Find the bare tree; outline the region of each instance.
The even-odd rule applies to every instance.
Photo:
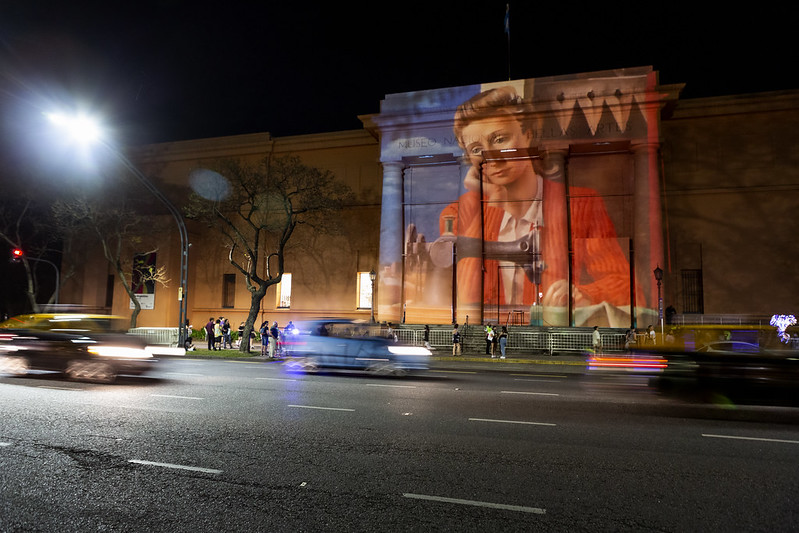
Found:
[[[249,352],[249,338],[268,287],[280,282],[284,271],[286,247],[298,225],[309,224],[319,231],[329,231],[335,226],[332,213],[351,202],[353,192],[345,185],[336,181],[332,172],[307,166],[296,156],[275,157],[270,155],[255,163],[247,163],[237,160],[221,160],[211,169],[201,169],[192,173],[194,192],[186,209],[187,217],[203,222],[221,234],[229,251],[228,255],[231,265],[244,276],[250,296],[250,306],[240,347],[241,352]]]
[[[50,263],[56,270],[55,275],[57,280],[63,281],[72,274],[72,270],[64,271],[45,258],[59,251],[58,241],[60,234],[47,208],[26,195],[22,190],[6,195],[0,203],[0,240],[5,241],[10,247],[24,250],[24,255],[19,259],[26,276],[26,293],[29,308],[34,312],[41,312],[42,305],[39,301],[39,295],[42,284],[38,280],[39,264]],[[52,293],[44,304],[50,305],[57,301],[59,284],[56,282]],[[54,276],[51,271],[44,275]]]
[[[142,263],[135,258],[153,253],[158,250],[149,240],[147,236],[155,233],[151,217],[146,217],[127,207],[124,202],[114,205],[108,201],[91,200],[85,196],[77,196],[67,200],[60,200],[54,203],[53,212],[61,227],[67,241],[86,237],[101,246],[105,258],[111,266],[132,302],[134,307],[130,323],[131,328],[136,327],[137,318],[141,310],[141,305],[136,295],[137,286],[147,282],[155,282],[167,287],[169,283],[164,266],[151,266]]]

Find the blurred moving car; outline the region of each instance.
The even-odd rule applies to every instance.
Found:
[[[760,403],[777,400],[781,403],[785,401],[799,402],[799,353],[791,350],[766,350],[752,344],[735,341],[719,341],[702,346],[695,351],[676,352],[665,354],[667,365],[663,372],[651,381],[661,393],[688,393],[712,400],[721,396],[734,401]]]
[[[85,314],[31,314],[14,317],[0,324],[0,374],[25,375],[30,370],[40,370],[62,372],[74,380],[112,383],[120,374],[139,375],[151,369],[155,361],[153,355],[146,350],[143,339],[126,333],[126,321],[122,317]]]
[[[287,368],[312,372],[325,368],[333,369],[364,370],[380,374],[404,375],[412,371],[428,369],[431,352],[423,347],[405,345],[396,342],[392,339],[376,336],[373,328],[368,323],[346,319],[321,319],[296,324],[296,333],[292,340],[292,357],[286,361]]]
[[[707,343],[699,347],[696,351],[701,353],[714,352],[732,352],[755,353],[760,352],[760,347],[756,344],[740,341],[726,340],[724,341],[716,341]]]

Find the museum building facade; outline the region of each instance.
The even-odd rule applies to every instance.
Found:
[[[280,322],[332,315],[413,324],[497,323],[553,326],[646,327],[670,305],[677,313],[762,315],[794,312],[799,296],[791,265],[798,255],[796,211],[799,206],[799,135],[793,129],[799,118],[799,91],[680,100],[681,85],[660,85],[656,70],[643,67],[386,95],[378,113],[361,116],[363,130],[274,138],[266,133],[142,146],[129,154],[140,170],[168,188],[176,206],[189,197],[189,172],[223,158],[254,160],[269,155],[295,154],[306,164],[328,170],[355,192],[355,201],[340,212],[343,234],[297,233],[287,254],[284,281],[271,288],[263,302],[262,317]],[[188,319],[197,328],[211,316],[226,316],[236,325],[246,317],[250,300],[244,282],[229,263],[222,239],[189,220]],[[129,314],[128,294],[108,281],[109,271],[102,261],[85,261],[82,272],[62,291],[62,298]],[[178,312],[176,287],[154,287],[153,306],[140,314],[141,326],[173,326]],[[180,260],[176,234],[164,236],[157,261],[176,274]]]

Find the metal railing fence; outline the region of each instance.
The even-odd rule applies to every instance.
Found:
[[[549,354],[567,352],[584,352],[592,349],[592,329],[567,328],[551,330],[529,327],[510,327],[506,351],[510,354],[531,354],[538,353]],[[474,352],[485,353],[485,334],[481,327],[472,326],[461,332],[464,353]],[[432,348],[441,353],[451,353],[452,343],[452,328],[439,328],[430,329],[430,343]],[[424,333],[423,328],[411,326],[402,326],[394,330],[400,343],[415,345],[423,345]],[[625,332],[606,331],[601,333],[603,349],[607,351],[624,351]]]
[[[139,327],[128,330],[130,334],[145,337],[149,344],[158,345],[165,345],[173,347],[177,347],[179,342],[179,328],[175,327]]]

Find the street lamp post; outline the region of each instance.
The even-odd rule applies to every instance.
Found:
[[[180,261],[180,281],[178,291],[179,310],[178,329],[178,347],[184,347],[186,339],[187,301],[187,281],[189,242],[187,229],[182,214],[166,196],[161,193],[149,179],[130,161],[122,154],[106,143],[102,144],[110,150],[127,169],[136,176],[145,187],[164,204],[177,223],[179,234],[181,250]]]
[[[100,128],[88,118],[83,116],[69,117],[62,114],[52,113],[45,115],[50,122],[66,131],[74,138],[84,143],[90,142],[102,145],[128,170],[137,178],[143,186],[164,204],[177,223],[179,234],[181,250],[180,261],[180,282],[178,290],[179,311],[178,326],[178,347],[184,347],[186,339],[187,301],[187,282],[189,241],[187,229],[182,214],[162,192],[119,150],[102,138]]]
[[[370,279],[371,283],[371,319],[370,317],[371,324],[375,324],[375,305],[374,301],[375,297],[375,287],[376,273],[373,268],[369,274]]]
[[[655,278],[657,282],[658,298],[658,319],[660,323],[661,331],[661,338],[663,338],[664,332],[663,309],[663,303],[661,293],[661,286],[663,275],[663,271],[658,265],[653,272]]]

